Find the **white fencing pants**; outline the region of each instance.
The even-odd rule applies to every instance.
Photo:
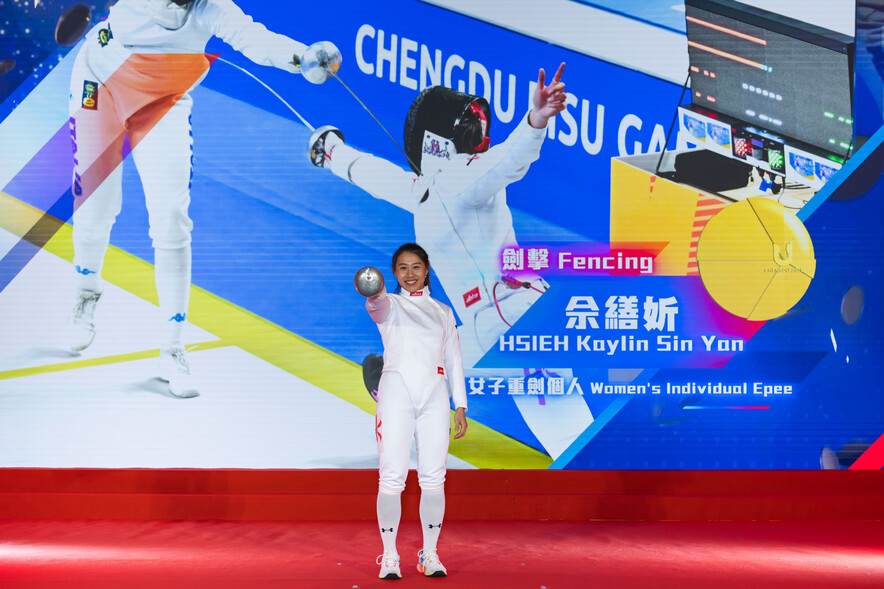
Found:
[[[449,397],[445,381],[439,381],[423,408],[415,408],[402,377],[396,372],[384,372],[380,380],[376,418],[376,434],[379,458],[379,489],[390,494],[400,493],[405,487],[412,441],[416,445],[418,480],[422,489],[436,490],[444,487],[451,421]]]

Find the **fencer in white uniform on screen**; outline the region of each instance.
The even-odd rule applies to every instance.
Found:
[[[560,111],[564,104],[564,85],[559,81],[561,69],[549,87],[539,84],[540,101],[503,143],[490,147],[490,107],[484,98],[459,92],[442,86],[432,86],[421,92],[410,107],[405,126],[405,149],[413,174],[385,160],[349,147],[335,131],[325,134],[323,147],[324,165],[336,175],[413,214],[416,237],[435,261],[434,270],[466,329],[462,338],[467,362],[478,360],[506,330],[547,288],[538,275],[528,280],[511,280],[501,272],[501,252],[505,247],[518,246],[506,197],[506,186],[522,178],[539,155],[545,135],[547,119]]]
[[[532,163],[539,158],[548,120],[564,110],[566,97],[561,79],[565,67],[562,63],[547,86],[544,70],[540,69],[531,108],[503,143],[490,147],[490,107],[484,98],[435,85],[422,91],[409,108],[404,131],[405,151],[413,174],[390,162],[346,145],[341,132],[332,127],[319,128],[311,139],[311,161],[374,195],[414,214],[415,239],[425,247],[434,261],[434,270],[462,322],[461,339],[465,364],[469,375],[516,376],[515,372],[500,370],[481,371],[471,368],[547,289],[544,279],[522,273],[517,280],[502,271],[501,251],[518,246],[505,188],[524,177]],[[541,407],[535,396],[513,397],[528,426],[552,456],[558,456],[594,419],[583,398],[556,396]]]
[[[210,62],[204,51],[211,36],[219,37],[254,62],[300,74],[299,62],[309,47],[284,35],[273,33],[247,15],[231,0],[120,0],[111,8],[108,18],[89,31],[76,59],[71,79],[70,120],[74,155],[74,210],[73,221],[74,263],[79,279],[73,318],[71,349],[77,353],[90,345],[95,337],[94,311],[102,293],[101,272],[112,226],[122,204],[122,145],[127,133],[145,194],[155,258],[155,278],[163,320],[167,325],[161,344],[160,371],[174,395],[189,397],[197,395],[181,340],[187,315],[191,280],[191,220],[188,215],[192,171],[191,90],[202,80]]]
[[[432,298],[429,289],[429,259],[424,249],[415,244],[403,244],[393,256],[393,270],[401,288],[401,294],[388,294],[381,281],[378,293],[359,290],[367,296],[366,308],[378,327],[384,344],[384,367],[379,386],[376,416],[376,435],[379,457],[379,489],[377,501],[377,514],[384,552],[378,559],[380,578],[391,579],[401,578],[396,540],[401,516],[401,493],[405,487],[412,441],[416,445],[418,478],[421,489],[420,514],[424,547],[418,554],[418,571],[427,576],[444,576],[448,573],[437,557],[436,547],[442,524],[445,505],[444,487],[451,422],[449,392],[455,408],[455,439],[462,437],[467,429],[466,411],[467,402],[460,346],[454,315],[450,307]]]

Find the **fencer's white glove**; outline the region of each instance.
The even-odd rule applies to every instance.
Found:
[[[335,147],[344,142],[344,137],[341,131],[332,126],[322,126],[314,131],[309,140],[309,158],[312,163],[319,167],[325,167],[330,158]]]

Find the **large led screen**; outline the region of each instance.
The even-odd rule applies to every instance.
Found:
[[[879,468],[884,464],[881,374],[881,134],[868,132],[849,160],[785,151],[786,179],[752,168],[739,189],[714,191],[667,174],[710,140],[731,141],[726,128],[700,118],[691,142],[673,125],[689,66],[684,9],[669,3],[414,1],[310,3],[196,0],[189,16],[172,10],[139,17],[142,3],[120,0],[113,6],[46,0],[4,6],[0,151],[0,467],[374,468],[378,465],[374,389],[383,364],[381,336],[353,282],[358,269],[372,265],[395,287],[390,256],[404,242],[418,242],[430,253],[430,296],[454,309],[462,351],[470,430],[449,446],[449,468],[612,469],[776,469]],[[429,86],[442,86],[485,99],[490,148],[464,157],[445,134],[456,118],[438,104],[418,125],[406,119],[415,100]],[[530,124],[541,67],[548,85],[562,62],[567,108],[538,130]],[[171,339],[181,342],[197,395],[173,395],[158,358]],[[303,47],[326,40],[341,50],[340,66],[311,83]],[[316,160],[311,135],[326,125],[347,145]],[[189,34],[179,45],[165,46],[165,30]],[[89,13],[88,27],[78,30],[73,16]]]

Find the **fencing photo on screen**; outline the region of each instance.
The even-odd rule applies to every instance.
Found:
[[[879,329],[881,201],[884,7],[874,3],[817,3],[717,0],[675,2],[391,0],[371,9],[351,0],[329,7],[249,0],[42,2],[11,4],[0,42],[0,467],[376,468],[380,381],[395,371],[353,276],[370,267],[358,284],[398,284],[390,259],[400,245],[415,242],[429,255],[428,297],[452,310],[463,359],[463,378],[470,435],[450,440],[444,462],[454,469],[775,469],[880,468],[884,463]]]

